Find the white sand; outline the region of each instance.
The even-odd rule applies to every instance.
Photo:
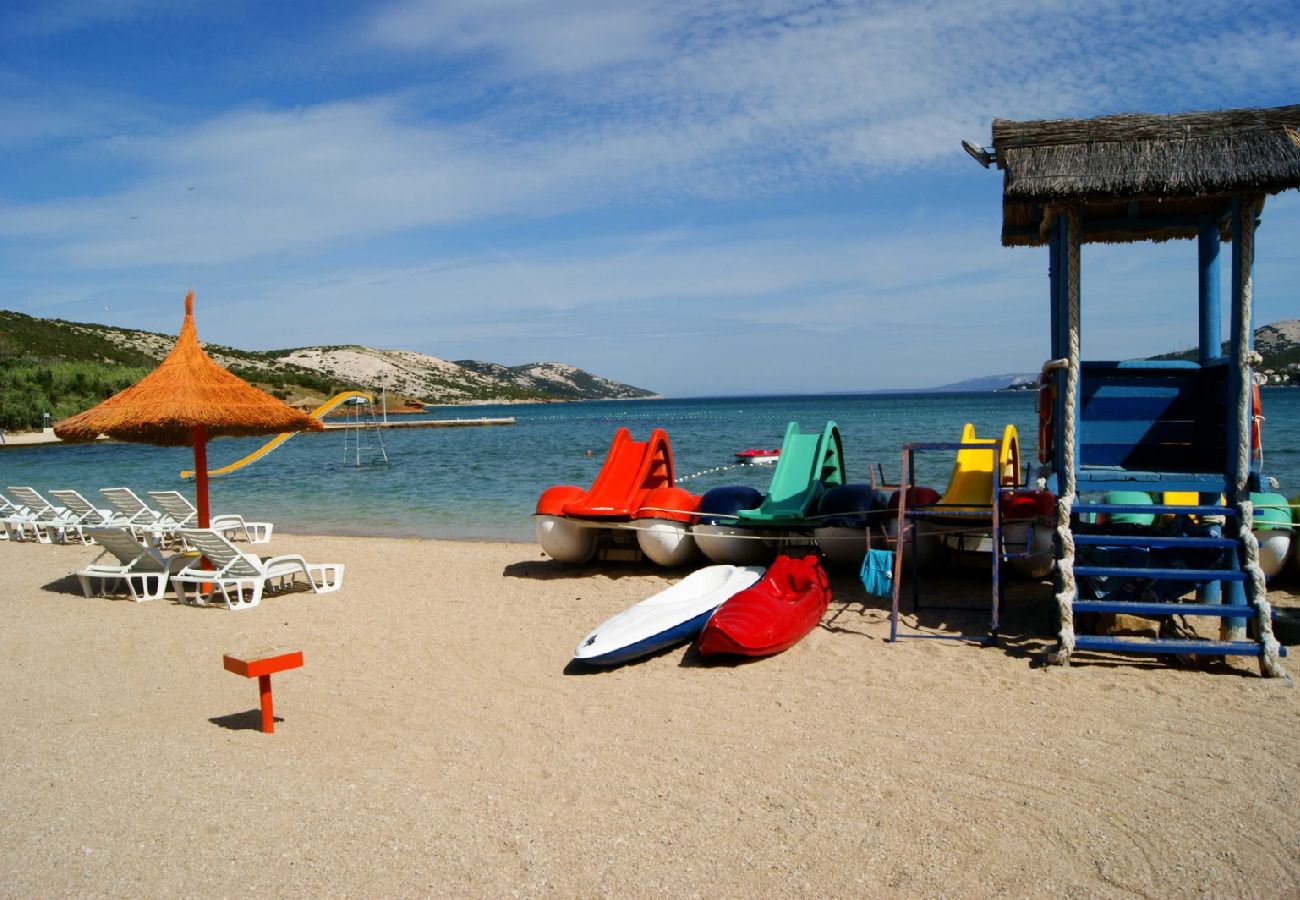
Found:
[[[1275,896],[1300,894],[1300,690],[1258,676],[1253,660],[1199,670],[1142,661],[1039,668],[1045,588],[1020,584],[1013,593],[1004,648],[919,639],[889,645],[885,609],[842,574],[824,625],[784,655],[741,665],[704,665],[685,647],[607,673],[565,673],[575,643],[597,623],[676,577],[647,567],[560,568],[530,545],[278,536],[272,549],[348,565],[344,590],[334,594],[285,593],[244,612],[82,597],[69,573],[94,556],[94,548],[0,544],[1,721],[0,894],[11,896],[309,895],[800,896],[934,895]],[[305,667],[275,676],[276,734],[257,732],[257,684],[223,671],[222,654],[273,644],[303,650]],[[1295,585],[1272,596],[1285,610],[1283,637],[1294,644]],[[978,624],[978,617],[926,617],[928,631]]]

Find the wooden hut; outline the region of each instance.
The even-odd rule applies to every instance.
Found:
[[[1054,661],[1066,662],[1075,650],[1259,656],[1265,674],[1282,674],[1251,525],[1250,491],[1259,489],[1258,458],[1251,449],[1253,236],[1267,196],[1300,185],[1300,106],[1167,115],[1116,115],[1083,120],[993,121],[993,152],[969,148],[986,166],[993,161],[1004,176],[1002,242],[1009,246],[1048,246],[1050,256],[1051,352],[1043,377],[1041,475],[1057,497],[1057,597],[1061,626]],[[1196,361],[1084,361],[1080,343],[1081,245],[1094,242],[1172,241],[1196,240],[1200,295],[1187,305],[1198,317],[1199,348]],[[1189,528],[1181,534],[1118,534],[1083,522],[1080,500],[1129,488],[1159,496],[1149,514],[1227,514],[1222,530]],[[1108,636],[1074,634],[1077,612],[1219,616],[1224,623],[1221,640],[1126,640]],[[1196,583],[1199,601],[1172,607],[1162,599],[1178,592],[1146,590],[1123,601],[1080,599],[1079,578],[1124,578],[1141,585]],[[1221,344],[1220,247],[1232,248],[1227,353]],[[1136,575],[1132,565],[1098,564],[1101,547],[1135,552],[1147,560]],[[1131,515],[1123,504],[1088,505],[1093,520]],[[1173,491],[1200,495],[1195,506],[1161,505]],[[1187,560],[1215,560],[1198,568]]]

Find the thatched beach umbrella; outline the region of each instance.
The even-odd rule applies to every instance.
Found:
[[[62,441],[91,442],[102,434],[119,440],[166,446],[193,445],[199,527],[209,527],[206,442],[209,437],[262,435],[293,431],[322,430],[322,423],[245,382],[213,361],[199,345],[192,312],[193,292],[186,295],[184,320],[175,346],[155,370],[136,383],[90,409],[55,424],[54,432]]]

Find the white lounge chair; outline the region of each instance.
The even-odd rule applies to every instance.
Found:
[[[49,495],[62,504],[68,515],[84,526],[119,525],[129,526],[129,522],[121,515],[110,509],[97,508],[76,490],[51,490]]]
[[[315,593],[337,591],[343,583],[344,564],[308,564],[300,555],[285,555],[262,559],[255,555],[242,553],[231,542],[214,530],[184,529],[179,533],[187,545],[197,550],[215,567],[211,569],[202,568],[201,560],[195,561],[170,577],[181,601],[187,602],[185,585],[196,585],[195,602],[200,605],[206,604],[201,585],[212,585],[219,591],[228,609],[242,609],[257,606],[266,587],[284,588],[301,573]]]
[[[101,579],[100,591],[101,595],[110,582],[121,582],[125,584],[133,601],[140,602],[161,598],[167,589],[170,576],[195,560],[194,555],[178,554],[165,558],[156,547],[141,542],[128,526],[85,526],[84,532],[102,547],[100,555],[88,565],[75,573],[86,596],[92,597],[91,579]],[[111,556],[117,560],[116,564],[99,561]]]
[[[8,486],[9,495],[26,509],[23,515],[26,524],[34,530],[36,540],[41,543],[66,542],[73,536],[85,543],[79,524],[66,508],[56,506],[31,487]]]
[[[247,522],[238,513],[210,516],[209,527],[232,539],[241,534],[248,543],[264,544],[270,542],[274,525],[268,522]],[[149,495],[162,511],[165,523],[179,530],[197,527],[197,510],[183,495],[175,491],[149,491]]]
[[[164,518],[160,512],[150,507],[130,489],[125,487],[99,489],[101,493],[117,513],[126,519],[131,525],[139,527],[151,527],[158,526]]]
[[[3,526],[0,536],[0,540],[24,540],[28,535],[29,528],[34,538],[36,533],[33,523],[33,518],[25,507],[8,499],[4,495],[0,495],[0,522]]]
[[[124,487],[100,488],[100,492],[120,517],[138,533],[149,533],[159,543],[171,545],[178,541],[176,526],[168,524],[167,520],[163,513],[149,506],[129,488]]]

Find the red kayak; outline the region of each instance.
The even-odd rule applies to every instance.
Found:
[[[773,655],[791,647],[816,626],[827,608],[831,595],[826,575],[815,554],[799,559],[779,555],[758,583],[726,600],[707,622],[700,636],[698,646],[703,655],[736,654],[750,656]]]

